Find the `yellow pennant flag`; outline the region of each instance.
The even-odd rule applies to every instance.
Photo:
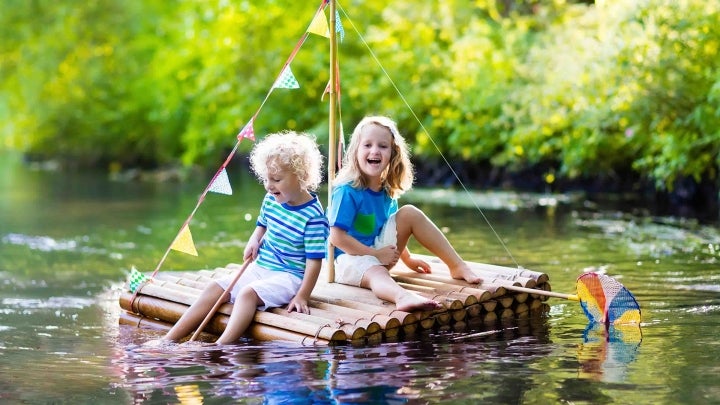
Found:
[[[316,14],[307,30],[307,32],[322,36],[329,38],[330,36],[329,28],[327,20],[326,20],[324,12],[321,11]]]
[[[178,235],[175,240],[171,246],[171,249],[195,256],[199,256],[194,245],[191,233],[189,228],[186,224]]]

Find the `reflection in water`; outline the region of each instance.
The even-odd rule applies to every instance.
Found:
[[[578,355],[581,367],[579,376],[605,382],[621,383],[627,381],[627,373],[630,364],[634,362],[637,356],[642,339],[641,328],[639,324],[627,324],[614,326],[595,323],[589,323],[583,334],[583,343],[580,347]]]
[[[457,398],[458,389],[466,390],[472,387],[472,379],[493,389],[478,389],[477,397],[502,403],[517,402],[534,384],[520,373],[535,361],[543,359],[551,350],[547,322],[537,319],[526,319],[483,327],[500,333],[478,336],[477,330],[459,332],[439,331],[411,340],[366,347],[341,346],[319,347],[304,347],[288,343],[244,341],[237,345],[218,347],[196,342],[150,348],[122,341],[130,338],[140,342],[148,336],[132,338],[131,334],[142,332],[131,328],[122,331],[113,361],[125,388],[136,402],[165,402],[198,403],[212,399],[222,401],[261,401],[269,403],[403,403],[418,400],[435,402]],[[495,381],[507,367],[517,368],[518,375],[513,384],[499,385]],[[476,335],[468,339],[457,339],[466,335]]]

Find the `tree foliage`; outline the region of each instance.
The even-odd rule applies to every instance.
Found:
[[[703,0],[600,1],[590,4],[562,1],[493,1],[385,2],[371,0],[339,2],[346,38],[340,45],[343,124],[350,129],[364,114],[379,113],[396,117],[419,157],[487,162],[513,170],[540,165],[556,170],[558,176],[572,178],[632,170],[655,181],[659,188],[671,188],[676,178],[715,179],[720,162],[720,30],[720,5]],[[258,134],[290,128],[316,133],[321,141],[326,138],[327,106],[321,99],[328,77],[327,39],[311,34],[293,61],[292,68],[302,87],[298,90],[278,89],[262,104],[280,70],[307,27],[318,4],[289,1],[196,0],[119,2],[115,0],[92,0],[81,4],[43,0],[7,0],[0,15],[0,115],[3,145],[45,158],[62,159],[79,165],[150,166],[167,164],[214,165],[236,142],[235,135],[262,105],[254,128]]]

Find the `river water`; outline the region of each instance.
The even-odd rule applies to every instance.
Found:
[[[13,155],[3,155],[0,161],[0,403],[329,403],[423,403],[574,404],[630,403],[635,404],[720,403],[720,340],[716,339],[720,318],[720,233],[719,226],[674,218],[631,215],[640,208],[624,202],[592,203],[581,195],[528,195],[495,192],[466,194],[439,190],[420,190],[402,198],[423,208],[447,234],[459,252],[469,260],[524,267],[548,273],[554,291],[575,293],[575,279],[590,267],[615,277],[633,293],[642,307],[642,326],[609,334],[589,327],[578,303],[550,298],[548,315],[456,330],[436,330],[410,339],[365,346],[304,347],[286,343],[246,341],[223,350],[183,344],[170,351],[145,349],[140,343],[159,336],[157,332],[118,325],[118,296],[130,267],[152,272],[185,219],[190,215],[210,177],[188,182],[115,182],[100,174],[56,172],[29,167]],[[234,195],[209,194],[189,223],[199,257],[170,252],[162,270],[212,268],[239,261],[264,190],[246,173],[230,172]]]

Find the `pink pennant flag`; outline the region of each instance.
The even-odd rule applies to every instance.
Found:
[[[228,195],[232,195],[232,190],[227,173],[224,167],[216,177],[208,190],[209,191],[222,194]]]
[[[180,232],[171,246],[171,249],[195,256],[199,256],[193,242],[192,236],[190,231],[189,226],[185,225]]]
[[[276,88],[295,89],[300,88],[300,86],[293,74],[291,70],[290,65],[287,65],[278,78],[272,88]]]
[[[251,119],[243,128],[238,134],[237,137],[238,141],[242,141],[245,138],[249,139],[254,142],[255,140],[254,130],[253,125],[254,119]]]
[[[322,36],[329,38],[330,36],[329,28],[327,20],[326,20],[324,12],[321,9],[315,16],[308,27],[307,32]]]

